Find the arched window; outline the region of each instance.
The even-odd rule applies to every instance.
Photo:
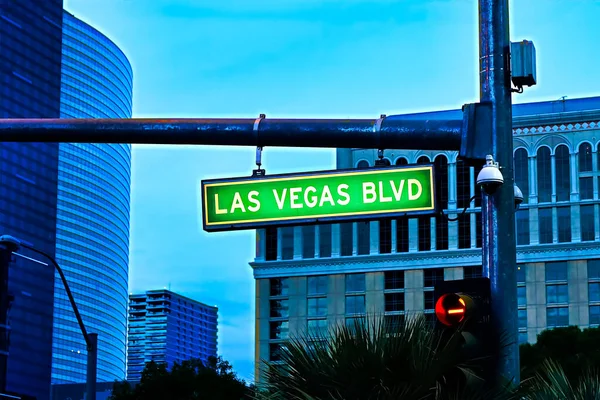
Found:
[[[537,166],[537,176],[538,198],[539,203],[547,202],[551,201],[552,188],[551,165],[550,148],[543,146],[538,149],[536,158]]]
[[[570,156],[568,147],[565,145],[559,145],[555,151],[555,161],[556,183],[556,201],[570,201]]]
[[[592,151],[592,146],[588,143],[582,143],[579,147],[578,152],[579,192],[581,200],[593,199],[593,177],[591,173],[593,172]]]
[[[356,169],[362,169],[369,168],[369,162],[365,160],[361,160],[357,165]]]
[[[528,203],[529,187],[529,181],[528,156],[527,152],[524,148],[520,148],[515,151],[514,158],[514,167],[515,183],[519,188],[523,194],[524,199],[524,203]]]
[[[400,218],[396,220],[396,252],[408,252],[409,248],[409,239],[408,218]],[[399,166],[404,165],[408,165],[408,161],[405,157],[400,157],[395,161],[395,165]]]
[[[594,186],[593,155],[592,146],[588,143],[583,143],[578,147],[579,195],[581,200],[590,200],[594,198]],[[595,241],[595,216],[594,205],[590,204],[580,205],[580,219],[581,241]]]
[[[458,161],[456,165],[457,177],[456,179],[457,183],[457,207],[460,213],[462,213],[462,210],[469,205],[471,189],[471,168],[461,161]],[[471,248],[470,216],[470,213],[463,214],[459,214],[458,218],[458,248]]]
[[[395,165],[406,165],[408,164],[408,160],[407,159],[403,157],[399,157],[395,162]]]
[[[446,210],[448,207],[448,158],[444,155],[438,155],[434,161],[434,165],[436,178],[435,187],[439,210]],[[448,221],[445,216],[436,216],[436,250],[448,250]]]
[[[418,246],[418,251],[431,251],[431,216],[419,216],[418,219],[418,239],[419,237]],[[431,163],[430,158],[426,156],[422,156],[417,159],[417,164],[427,164]]]

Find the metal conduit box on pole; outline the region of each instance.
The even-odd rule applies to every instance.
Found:
[[[532,86],[536,84],[536,53],[534,44],[530,41],[524,40],[520,42],[511,42],[510,46],[511,76],[512,83],[517,87]]]

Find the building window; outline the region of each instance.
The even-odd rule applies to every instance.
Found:
[[[593,167],[592,158],[593,154],[591,145],[588,143],[582,143],[579,147],[578,156],[579,180],[579,192],[581,200],[593,199]]]
[[[529,165],[527,152],[524,148],[520,148],[515,151],[514,158],[514,165],[515,183],[519,188],[523,195],[524,200],[523,201],[525,204],[528,203],[529,187],[529,174],[528,165]]]
[[[460,214],[458,218],[458,248],[462,249],[466,249],[471,248],[471,234],[470,213],[466,213],[464,214]]]
[[[449,246],[448,235],[448,221],[446,216],[435,216],[436,232],[436,250],[448,250]]]
[[[352,256],[353,246],[353,223],[349,222],[347,223],[340,223],[340,256]]]
[[[392,224],[390,219],[383,219],[379,221],[379,254],[386,254],[391,253],[392,247]]]
[[[547,304],[564,304],[568,303],[568,288],[567,284],[555,284],[551,285],[546,285],[546,300]]]
[[[364,314],[366,309],[365,296],[363,295],[353,295],[351,296],[346,296],[346,314]]]
[[[527,310],[525,309],[519,309],[518,312],[518,327],[521,328],[527,328]]]
[[[303,253],[302,258],[315,258],[315,225],[302,226],[302,234],[303,239],[302,241],[303,249],[302,251]]]
[[[588,279],[591,280],[600,280],[600,260],[596,259],[587,261]]]
[[[580,216],[581,238],[582,241],[595,241],[595,218],[594,205],[580,205]]]
[[[526,331],[519,331],[518,336],[519,345],[520,344],[524,344],[528,342],[528,336]]]
[[[289,318],[289,302],[286,298],[286,300],[270,300],[270,318]]]
[[[431,310],[435,308],[435,294],[433,290],[425,290],[424,293],[424,309],[427,310]]]
[[[444,268],[431,268],[426,270],[425,268],[423,278],[424,276],[424,288],[431,288],[435,286],[439,282],[444,282]]]
[[[552,213],[552,208],[539,208],[538,211],[539,235],[539,244],[545,244],[552,243],[553,239]]]
[[[328,286],[328,278],[327,274],[322,276],[311,276],[307,278],[307,293],[309,296],[316,295],[326,295]]]
[[[588,301],[591,302],[600,302],[600,282],[593,282],[588,284]]]
[[[436,174],[436,192],[439,210],[448,210],[448,195],[449,197],[448,188],[449,190],[448,181],[448,160],[446,156],[442,155],[438,155],[434,161],[434,166]],[[439,216],[435,218],[436,230],[436,250],[448,250],[448,219],[444,216]]]
[[[457,194],[457,208],[460,210],[464,209],[469,204],[471,189],[471,184],[470,167],[465,165],[465,163],[461,161],[457,161],[456,166],[456,170]]]
[[[396,220],[396,250],[398,253],[405,252],[409,252],[409,223],[407,218],[401,218]]]
[[[283,361],[282,360],[282,354],[284,345],[280,343],[270,343],[269,346],[269,360],[273,362]]]
[[[551,161],[550,150],[547,146],[541,146],[537,152],[537,172],[538,194],[538,203],[551,202],[552,188]]]
[[[270,339],[277,340],[284,340],[289,338],[289,321],[270,321]]]
[[[307,299],[308,307],[308,317],[327,317],[327,297],[320,297],[318,298],[311,298]]]
[[[319,257],[324,258],[331,257],[332,251],[332,233],[331,224],[325,224],[319,226]]]
[[[404,289],[405,281],[405,276],[404,271],[385,271],[385,282],[384,284],[385,290],[399,290]]]
[[[569,326],[569,312],[568,307],[553,307],[551,308],[547,308],[547,326],[548,328]]]
[[[307,321],[307,326],[308,332],[311,337],[323,337],[327,334],[328,328],[328,324],[326,319],[312,319]]]
[[[570,157],[568,147],[565,145],[559,145],[555,151],[555,162],[556,184],[556,197],[557,201],[570,201]]]
[[[516,237],[517,241],[517,245],[530,245],[529,215],[529,210],[525,209],[526,210],[517,210],[515,214],[516,216],[516,227],[517,233]]]
[[[273,261],[277,259],[277,246],[278,248],[277,239],[277,228],[271,227],[265,229],[266,236],[265,243],[266,250],[265,259],[267,261]]]
[[[362,221],[356,223],[357,227],[357,241],[358,239],[357,248],[357,255],[366,255],[370,254],[370,229],[371,221]]]
[[[431,251],[431,216],[422,216],[417,218],[418,224],[418,251]],[[420,156],[417,160],[416,164],[427,164],[431,163],[430,159],[426,156]]]
[[[270,278],[270,296],[289,296],[289,278]]]
[[[421,216],[417,218],[418,222],[418,251],[431,251],[431,217],[427,216]]]
[[[589,324],[592,325],[600,325],[600,305],[593,305],[589,306]]]
[[[545,272],[546,282],[566,282],[568,278],[568,263],[565,261],[559,261],[557,262],[547,262],[545,266]]]
[[[408,162],[406,158],[400,157],[395,161],[395,165],[408,165]]]
[[[558,231],[558,242],[562,243],[571,241],[571,209],[568,205],[567,207],[557,207]]]
[[[477,278],[482,277],[482,266],[469,266],[463,268],[464,272],[464,278],[466,279]]]
[[[294,253],[294,227],[281,227],[282,252],[281,256],[282,260],[292,260]]]
[[[385,312],[400,312],[405,310],[405,297],[404,292],[397,292],[395,293],[385,293]]]
[[[365,279],[365,273],[357,273],[355,274],[346,274],[346,293],[364,292],[366,288]]]
[[[518,306],[526,306],[527,303],[526,288],[525,286],[518,286],[517,289],[517,294]]]
[[[388,315],[385,315],[385,323],[389,330],[390,331],[392,332],[401,330],[405,320],[405,316],[402,314],[392,314]]]
[[[523,283],[523,285],[526,281],[526,268],[525,264],[517,264],[516,271],[517,279],[517,283]]]

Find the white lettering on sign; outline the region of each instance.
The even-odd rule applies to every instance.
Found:
[[[302,190],[302,188],[296,187],[290,189],[290,197],[291,207],[292,209],[296,209],[303,208],[303,203],[297,203],[297,202],[299,198],[299,194]]]
[[[339,200],[336,202],[340,205],[344,206],[350,203],[350,195],[344,190],[348,190],[349,186],[346,184],[340,184],[337,189],[338,194],[339,196],[344,198],[344,200]]]
[[[227,214],[227,210],[225,209],[220,209],[219,206],[219,199],[218,194],[215,194],[215,213],[218,214]]]
[[[422,192],[422,186],[420,182],[418,180],[414,179],[408,179],[409,190],[409,194],[408,196],[409,200],[415,200],[419,198],[421,196]],[[415,187],[417,188],[417,192],[415,194],[413,191],[414,186]]]
[[[304,200],[306,205],[310,208],[314,208],[317,204],[318,200],[316,195],[313,195],[309,197],[309,193],[316,193],[316,189],[312,186],[308,186],[310,187],[307,187],[304,193]]]
[[[422,183],[415,179],[409,179],[407,180],[400,180],[399,182],[395,182],[392,180],[388,181],[393,196],[386,195],[386,192],[389,193],[384,181],[377,182],[377,186],[374,182],[363,182],[363,204],[369,204],[377,202],[383,203],[396,201],[397,202],[401,201],[406,182],[408,185],[408,201],[417,200],[422,194]]]
[[[248,195],[248,199],[250,203],[254,204],[255,205],[248,206],[248,210],[252,212],[256,212],[260,210],[260,203],[258,199],[255,197],[259,195],[259,192],[254,190],[255,191],[250,191]]]
[[[396,189],[395,182],[392,180],[390,180],[390,185],[391,185],[394,196],[394,199],[399,202],[402,196],[402,193],[404,188],[405,180],[401,180],[398,189]]]
[[[325,185],[322,193],[319,205],[319,208],[323,206],[325,202],[329,202],[332,206],[336,206],[334,201],[330,190],[328,186],[329,185]]]
[[[376,189],[374,183],[368,182],[363,182],[363,203],[366,204],[374,203],[377,197],[377,195],[375,191]]]

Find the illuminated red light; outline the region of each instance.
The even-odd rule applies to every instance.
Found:
[[[438,300],[435,306],[435,313],[439,321],[446,326],[454,326],[463,321],[466,315],[467,307],[465,300],[458,295],[453,293],[449,293],[441,296]]]

